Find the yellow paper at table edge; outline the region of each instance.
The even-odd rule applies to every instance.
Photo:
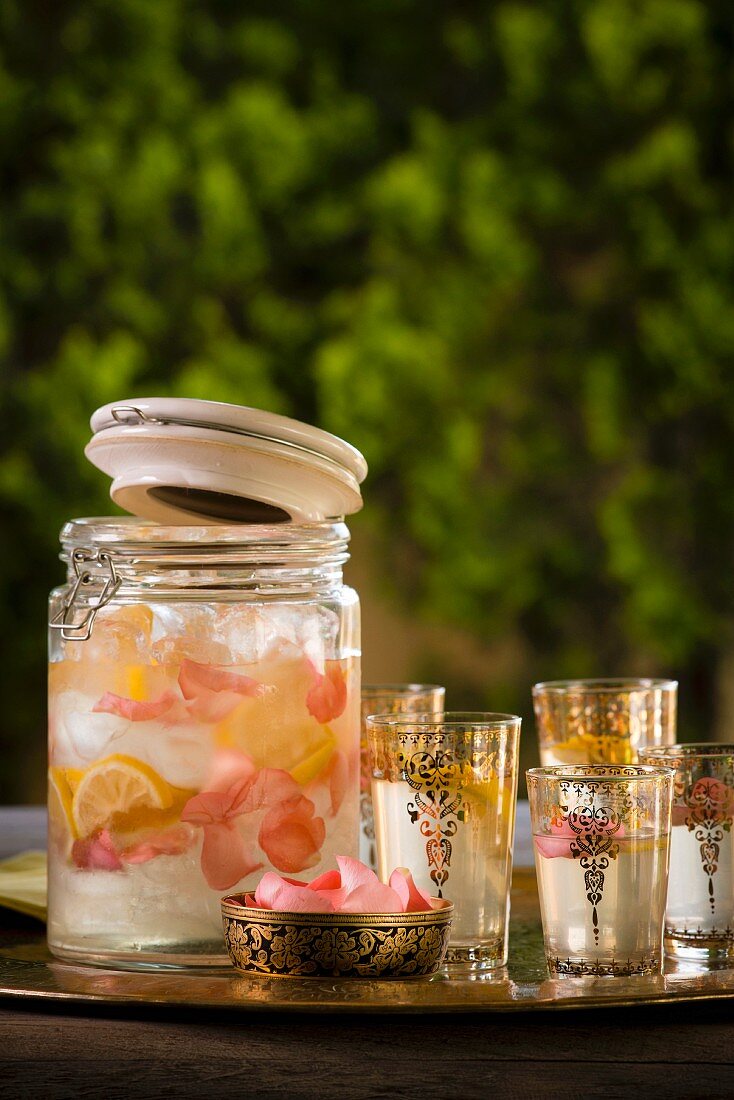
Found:
[[[47,909],[47,890],[46,853],[42,851],[27,851],[0,862],[0,906],[46,921]]]

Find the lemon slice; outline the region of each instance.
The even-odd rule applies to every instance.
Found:
[[[52,835],[62,837],[70,833],[75,840],[78,836],[75,825],[72,810],[73,796],[73,789],[68,779],[67,772],[76,772],[76,769],[66,769],[62,767],[50,767],[48,777],[48,805],[49,827]]]
[[[465,785],[462,791],[463,799],[470,805],[475,816],[481,818],[485,817],[488,811],[492,810],[498,814],[507,814],[510,808],[512,785],[506,780],[501,783],[498,776],[494,776],[488,780],[472,782]]]
[[[556,759],[565,763],[603,763],[626,764],[633,762],[634,754],[629,739],[605,734],[596,736],[582,732],[568,738],[567,740],[548,746]]]
[[[72,811],[73,823],[78,836],[86,836],[103,826],[126,832],[159,823],[162,814],[173,805],[173,793],[168,783],[149,765],[133,757],[117,754],[106,758],[91,766],[82,776],[73,794]]]
[[[317,776],[328,764],[333,754],[337,742],[332,730],[327,726],[323,726],[324,730],[327,736],[323,742],[300,762],[290,770],[290,775],[299,785],[304,786]]]
[[[70,767],[56,770],[63,771],[64,777],[71,791],[72,797],[79,783],[84,774],[84,770]]]

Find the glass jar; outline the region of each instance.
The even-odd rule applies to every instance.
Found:
[[[253,889],[264,871],[274,870],[289,877],[333,868],[336,854],[357,856],[360,724],[359,597],[341,582],[349,531],[343,523],[162,527],[136,518],[71,520],[60,533],[68,582],[50,595],[48,944],[55,955],[69,960],[139,966],[221,965],[225,961],[219,899],[227,891]]]

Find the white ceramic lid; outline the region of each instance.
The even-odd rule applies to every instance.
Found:
[[[129,513],[161,523],[190,524],[193,518],[229,523],[318,522],[357,512],[363,504],[359,488],[367,473],[367,464],[359,451],[333,434],[292,419],[253,408],[196,399],[136,398],[104,405],[91,418],[93,436],[84,452],[93,464],[113,478],[110,496]]]

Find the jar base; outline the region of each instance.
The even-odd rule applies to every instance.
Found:
[[[182,949],[175,952],[167,945],[161,945],[157,950],[155,945],[147,946],[144,951],[120,948],[100,949],[98,945],[74,945],[48,942],[49,950],[54,957],[64,962],[116,970],[143,971],[213,969],[231,969],[231,963],[226,953],[220,949],[218,944],[198,944],[182,945]]]

